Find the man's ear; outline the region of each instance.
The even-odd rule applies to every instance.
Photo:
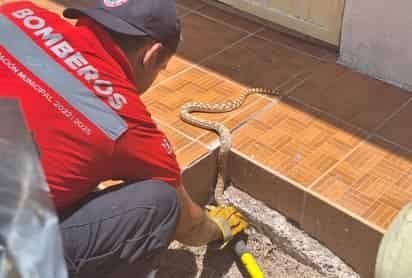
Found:
[[[158,55],[159,55],[160,51],[162,48],[162,44],[158,42],[156,42],[149,48],[147,50],[145,54],[143,59],[143,63],[144,67],[146,67],[156,63]]]

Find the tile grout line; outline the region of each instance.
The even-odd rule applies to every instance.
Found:
[[[239,39],[231,44],[228,45],[217,52],[206,57],[200,60],[199,62],[195,63],[195,67],[197,65],[201,66],[201,64],[208,60],[217,56],[231,48],[235,47],[236,46],[247,39],[253,36],[265,28],[261,28],[256,31],[252,33],[249,33],[243,37]]]
[[[381,140],[386,142],[387,143],[399,148],[407,153],[411,154],[412,153],[412,149],[409,148],[398,143],[391,141],[391,140],[384,137],[378,134],[374,134],[374,137],[381,139]]]
[[[232,151],[244,159],[257,166],[263,170],[268,172],[276,177],[281,179],[285,181],[295,187],[303,191],[304,197],[304,202],[306,202],[307,197],[307,193],[309,193],[315,197],[328,204],[329,205],[334,207],[338,209],[352,217],[353,217],[362,223],[368,226],[381,233],[385,233],[384,229],[352,212],[346,208],[336,203],[331,201],[320,194],[316,192],[311,190],[307,187],[286,176],[275,170],[268,167],[262,163],[249,157],[241,152],[240,150],[235,149]]]
[[[199,10],[196,10],[192,12],[194,13],[201,16],[206,18],[217,23],[221,24],[225,26],[233,29],[238,31],[242,31],[242,32],[250,34],[254,32],[249,31],[235,25],[229,24],[231,23],[226,23],[225,21],[217,19],[212,16],[207,15],[203,13]],[[257,29],[260,29],[265,28],[263,27],[259,28]]]
[[[307,53],[300,50],[281,43],[278,43],[266,38],[256,35],[256,34],[266,28],[262,28],[252,34],[247,31],[226,23],[220,21],[209,16],[202,14],[197,10],[189,10],[191,11],[185,15],[192,13],[198,14],[207,18],[214,21],[230,27],[234,29],[240,30],[244,32],[249,33],[249,35],[242,39],[214,54],[204,58],[197,63],[188,68],[185,72],[190,69],[217,55],[231,47],[232,47],[242,40],[254,35],[260,38],[273,44],[283,46],[290,49],[300,53],[311,57],[323,62],[325,61],[321,60],[329,54],[326,54],[322,57],[318,57]],[[393,113],[387,118],[376,128],[371,132],[366,132],[369,135],[363,140],[350,152],[345,156],[343,160],[349,156],[355,151],[360,148],[361,145],[366,142],[373,137],[377,137],[389,143],[391,143],[411,153],[411,150],[388,139],[375,133],[394,117],[402,111],[406,105],[412,101],[412,97],[401,106],[400,106],[400,108]],[[324,111],[318,109],[314,109],[319,112],[324,113],[339,121],[364,132],[364,129],[358,127],[351,124]],[[328,174],[342,161],[340,160],[333,166],[327,172],[312,183],[308,188],[312,187],[322,178],[327,174]],[[229,120],[238,115],[243,111],[249,107],[256,104],[260,100],[257,100],[251,104],[235,115],[225,120]],[[287,91],[289,93],[306,81],[302,79],[302,81],[292,88]],[[289,96],[291,98],[300,103],[310,107],[313,109],[311,106],[301,102],[294,98]],[[274,103],[273,105],[266,105],[272,107],[278,103]],[[204,146],[206,146],[200,141],[196,141]],[[196,138],[200,138],[205,135],[203,135]],[[185,134],[184,133],[179,131],[179,133]],[[190,135],[186,137],[191,138]],[[304,202],[305,202],[306,197],[305,195]],[[284,95],[288,98],[287,94]],[[172,76],[169,80],[175,76]],[[174,128],[169,125],[169,127]]]
[[[176,155],[181,152],[187,149],[196,143],[199,143],[195,141],[192,142],[182,147],[178,150],[176,151]],[[208,152],[210,151],[207,147],[203,145],[202,147],[204,147]],[[189,162],[191,163],[195,162],[193,161]]]
[[[288,95],[288,99],[289,98],[309,108],[327,116],[358,131],[368,135],[366,139],[365,140],[369,139],[372,137],[376,137],[388,143],[400,148],[408,153],[412,153],[412,149],[402,145],[387,138],[377,133],[378,129],[383,128],[379,125],[377,130],[376,127],[374,130],[370,131],[358,126],[338,117],[337,117],[330,113],[320,109],[316,107],[306,103],[292,96]],[[407,101],[409,105],[409,103],[412,102],[412,97]],[[407,105],[403,104],[401,105],[403,109]],[[391,119],[385,119],[385,124]],[[394,116],[395,116],[402,111],[398,111]],[[391,118],[392,119],[392,115]]]
[[[249,116],[248,121],[250,121],[252,117],[255,118],[260,116],[273,107],[279,104],[286,95],[279,95],[275,97],[278,97],[274,99],[269,97],[265,94],[261,94],[260,97],[267,100],[271,102],[270,103],[260,110],[255,113],[250,117]],[[276,88],[272,88],[275,90],[278,90],[287,85],[291,82],[298,76],[304,72],[303,70],[302,72],[298,73],[287,80],[278,85]],[[248,123],[246,122],[242,122],[244,123],[234,129],[235,132],[237,130],[242,126]],[[288,90],[285,92],[289,92],[292,90]]]
[[[306,187],[300,183],[277,171],[265,165],[257,160],[251,158],[239,150],[233,147],[232,151],[246,160],[249,161],[255,165],[268,172],[295,186],[298,188],[305,190],[303,191],[307,190],[307,187]]]
[[[380,135],[378,135],[378,131],[382,128],[392,119],[402,111],[412,100],[412,97],[411,97],[404,103],[395,111],[385,119],[383,120],[381,124],[374,129],[371,134],[371,137],[376,137],[386,142],[396,146],[402,149],[403,150],[408,151],[406,152],[411,154],[412,150],[409,149],[402,146],[388,139]],[[379,202],[380,197],[382,197],[388,189],[386,187],[386,190],[383,190],[381,194],[372,202],[369,208],[373,207],[373,206]],[[408,175],[408,171],[405,171],[399,179],[400,180],[404,177]],[[367,211],[366,209],[365,211],[362,215],[362,217]]]
[[[308,108],[326,116],[334,120],[351,128],[355,130],[364,134],[368,134],[372,133],[366,130],[360,127],[338,117],[337,117],[330,113],[320,109],[312,105],[306,103],[292,96],[288,95],[287,98],[289,98],[294,101],[295,101],[300,104],[307,107]]]
[[[337,168],[337,166],[345,160],[363,145],[368,142],[371,138],[375,137],[379,137],[381,139],[396,146],[404,148],[405,147],[400,146],[396,143],[383,137],[376,134],[377,131],[389,121],[394,116],[400,112],[408,103],[412,101],[412,97],[407,101],[397,110],[393,113],[386,119],[376,128],[372,132],[368,132],[366,138],[364,139],[348,153],[344,156],[320,176],[308,187],[308,191],[311,193],[315,192],[312,189],[316,184],[335,169]],[[378,203],[379,199],[380,198],[376,198],[371,204],[369,208]],[[305,218],[304,217],[304,211],[302,211],[301,219]],[[380,195],[381,197],[386,191],[384,190]],[[406,172],[401,176],[403,177],[407,174]],[[409,149],[408,153],[412,151]],[[371,221],[364,219],[369,222]],[[366,213],[366,211],[362,214]],[[359,216],[362,217],[364,216]]]
[[[351,150],[340,159],[332,166],[316,179],[308,186],[308,189],[310,189],[314,187],[317,183],[334,170],[339,164],[345,160],[350,156],[362,146],[366,143],[371,136],[369,135],[363,140],[362,140]]]
[[[166,78],[158,83],[149,89],[155,89],[161,85],[173,79],[174,78],[179,76],[191,70],[191,69],[201,67],[201,63],[220,54],[229,49],[233,47],[247,39],[254,35],[255,33],[260,31],[260,29],[253,33],[248,34],[234,42],[228,45],[215,53],[210,55],[203,58],[199,61],[194,63],[188,62],[189,66],[185,69]]]
[[[381,128],[395,116],[402,111],[404,107],[408,105],[412,101],[412,97],[403,104],[377,127],[371,132],[367,132],[366,130],[360,129],[360,131],[365,132],[367,135],[365,139],[364,139],[348,153],[338,161],[323,174],[308,186],[308,191],[312,193],[314,192],[312,189],[316,184],[335,169],[337,168],[337,166],[345,160],[363,145],[368,142],[371,138],[376,137],[380,138],[386,142],[401,148],[409,153],[412,152],[411,150],[400,145],[384,137],[377,134],[377,131]],[[370,204],[369,208],[379,202],[379,197]],[[304,217],[304,209],[300,218],[302,221]],[[318,110],[319,112],[329,114],[326,111]],[[385,190],[380,194],[380,198],[386,191]],[[364,213],[366,213],[366,209],[360,217],[364,218],[363,217]],[[346,121],[339,119],[339,121],[343,121],[343,123],[347,123]],[[405,173],[401,176],[403,177],[408,173]],[[290,97],[296,101],[299,101],[292,97]],[[364,219],[369,222],[371,221]],[[308,105],[303,103],[301,104]],[[352,124],[351,125],[353,128]]]
[[[196,142],[200,143],[203,147],[208,147],[205,144],[199,141],[195,138],[194,138],[180,130],[174,127],[168,123],[166,122],[164,122],[154,117],[153,117],[158,123],[165,126],[169,128],[173,131],[181,135],[185,138],[191,141],[192,141],[189,145],[192,143]]]
[[[369,210],[368,209],[372,207],[379,202],[380,197],[382,197],[388,189],[386,187],[385,190],[384,189],[380,195],[379,193],[379,197],[378,197],[372,202],[371,203],[370,207],[363,212],[361,217],[364,218],[365,213]],[[408,175],[408,173],[406,170],[405,173],[400,176],[399,180]],[[365,218],[366,221],[371,222],[373,221],[371,221]],[[374,223],[374,225],[379,226],[379,225]],[[358,190],[354,189],[355,191],[359,192]],[[381,229],[387,230],[385,229],[381,227]],[[375,209],[374,212],[376,211]],[[379,179],[381,179],[380,177]]]
[[[199,8],[198,10],[192,10],[193,13],[200,15],[211,20],[215,22],[226,26],[232,28],[236,30],[245,32],[249,34],[253,34],[257,37],[271,43],[275,45],[279,45],[299,53],[316,59],[321,61],[322,62],[326,62],[325,57],[327,57],[328,53],[325,54],[321,57],[316,56],[288,45],[279,42],[275,42],[267,38],[263,37],[257,34],[264,30],[271,30],[271,29],[261,24],[257,24],[263,26],[254,32],[249,31],[242,28],[225,22],[203,13],[202,13]],[[291,35],[286,34],[286,35],[291,36]],[[318,47],[322,48],[321,46]]]
[[[259,110],[248,117],[243,121],[240,122],[237,126],[230,130],[231,135],[232,134],[249,122],[251,118],[255,118],[258,114],[265,112],[276,104],[272,99],[267,105],[260,110]],[[260,97],[253,102],[249,105],[244,108],[237,113],[230,117],[229,117],[222,122],[222,124],[226,124],[224,123],[231,120],[234,118],[239,115],[246,110],[251,107],[258,104],[262,99],[261,95]],[[219,146],[220,146],[219,137],[206,145],[213,149]],[[201,136],[200,135],[199,139],[200,141],[200,138],[208,134],[205,134]]]
[[[165,83],[187,72],[194,68],[194,65],[190,63],[189,63],[190,65],[186,68],[160,81],[156,84],[151,87],[150,86],[150,90],[153,90],[159,87]]]
[[[252,36],[253,36],[254,32],[243,37],[231,44],[225,47],[219,51],[202,59],[197,63],[192,64],[191,62],[189,67],[161,81],[157,84],[151,88],[151,90],[156,88],[163,84],[164,83],[171,80],[176,77],[194,68],[199,68],[200,64],[205,61],[216,56],[229,49],[233,47]],[[199,143],[203,146],[207,148],[207,145],[206,145],[198,139],[205,135],[204,134],[192,140]],[[160,121],[161,123],[166,125],[170,128],[173,128],[173,130],[177,130],[175,128],[168,124],[163,123],[165,122]],[[225,78],[219,77],[223,80],[227,80]],[[255,33],[260,31],[260,29],[255,32]],[[201,70],[206,73],[205,70]]]
[[[379,193],[379,197],[375,198],[377,199],[375,200],[371,203],[370,208],[372,207],[379,202],[380,197],[381,197],[385,194],[388,189],[389,188],[385,188],[385,191],[384,189],[380,195]],[[406,170],[401,176],[399,179],[400,180],[404,177],[408,175],[408,173]],[[363,215],[367,212],[368,209],[366,209],[364,213],[363,211],[362,217],[363,219]],[[355,191],[359,192],[358,190],[354,189]],[[368,221],[370,220],[365,219]],[[379,225],[375,224],[376,225],[378,226]],[[380,177],[379,179],[381,179]]]
[[[313,195],[316,193],[316,195],[319,195],[328,200],[329,203],[333,203],[334,205],[338,205],[339,207],[343,207],[337,203],[332,201],[320,194],[313,190],[312,189],[312,188],[335,169],[344,161],[349,157],[357,150],[366,143],[370,136],[366,136],[368,137],[364,140],[360,141],[354,148],[345,155],[332,166],[316,179],[307,187],[307,192],[308,192]],[[301,212],[300,221],[303,221],[305,217],[305,211],[304,206]],[[346,210],[351,212],[351,214],[355,214],[355,213],[345,208]],[[361,216],[358,217],[362,218]]]
[[[284,96],[281,95],[276,99],[271,98],[264,94],[256,94],[260,97],[257,99],[249,105],[240,110],[239,112],[228,118],[223,121],[223,123],[232,119],[239,115],[246,110],[251,107],[255,105],[263,99],[267,99],[270,103],[243,121],[236,127],[231,130],[231,133],[233,133],[246,124],[252,119],[250,118],[255,118],[264,113],[279,103]],[[277,90],[287,85],[291,82],[298,76],[304,72],[305,71],[303,71],[296,74],[273,89]],[[206,145],[214,149],[215,147],[219,145],[215,143],[220,139],[217,139],[212,142]],[[208,134],[204,134],[196,138],[200,139],[201,138]],[[287,92],[291,91],[292,90],[288,90]],[[202,70],[201,68],[198,69]]]
[[[181,19],[187,16],[188,16],[188,15],[193,13],[193,11],[189,9],[187,9],[184,13],[179,16],[179,19]]]
[[[385,125],[392,119],[396,116],[403,111],[403,110],[412,100],[412,96],[396,110],[390,115],[385,119],[383,120],[381,124],[376,127],[373,131],[373,133],[376,133]]]
[[[412,149],[402,145],[387,138],[377,133],[378,130],[375,127],[375,130],[371,131],[369,131],[363,128],[358,126],[338,117],[337,117],[330,113],[316,107],[312,105],[306,103],[292,96],[288,95],[287,97],[309,108],[327,116],[358,131],[367,135],[368,135],[366,140],[371,138],[372,137],[376,137],[405,151],[409,153],[412,153]],[[400,111],[399,111],[394,114],[396,115],[390,115],[391,119],[393,118],[392,116],[396,116]],[[412,102],[412,97],[407,101],[409,105],[409,103]],[[402,104],[402,109],[399,110],[403,110],[404,106],[406,106],[406,104]],[[390,119],[385,119],[385,124],[387,123],[386,120],[389,121]],[[378,129],[383,128],[380,126],[378,126]],[[304,82],[305,80],[301,81]]]
[[[278,42],[273,41],[270,39],[264,37],[256,33],[255,36],[259,38],[276,46],[281,46],[298,53],[315,59],[322,62],[327,62],[324,60],[322,60],[327,54],[321,57],[316,56],[306,52],[285,44]],[[265,30],[267,28],[262,28],[263,29],[258,32]],[[267,29],[270,30],[272,29]]]

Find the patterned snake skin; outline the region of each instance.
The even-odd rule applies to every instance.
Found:
[[[248,88],[235,100],[217,104],[213,104],[197,102],[192,102],[186,103],[181,107],[180,116],[183,121],[191,125],[216,132],[219,136],[220,144],[217,169],[218,171],[214,197],[217,204],[221,206],[225,206],[228,205],[223,196],[224,190],[230,183],[230,178],[227,172],[228,164],[228,156],[231,146],[231,137],[230,130],[221,123],[197,118],[191,115],[192,112],[217,113],[223,113],[233,111],[240,107],[249,95],[259,93],[259,94],[276,95],[280,93],[276,90],[260,88]]]

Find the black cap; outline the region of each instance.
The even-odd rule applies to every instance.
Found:
[[[180,22],[177,16],[175,0],[97,0],[94,8],[68,8],[64,10],[63,15],[68,18],[75,19],[85,14],[109,29],[119,33],[134,36],[149,36],[153,39],[160,42],[171,51],[175,52],[180,40]]]

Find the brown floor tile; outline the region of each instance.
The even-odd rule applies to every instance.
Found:
[[[160,85],[143,95],[143,101],[148,107],[148,109],[153,116],[161,122],[166,123],[174,128],[179,130],[192,138],[196,138],[205,133],[203,130],[196,128],[184,123],[180,120],[180,107],[185,103],[193,100],[203,90],[192,83],[189,83],[179,89],[174,91],[169,89],[165,85]]]
[[[181,107],[184,103],[194,101],[208,103],[223,103],[235,99],[243,92],[244,88],[232,82],[226,81],[222,78],[218,76],[199,68],[193,68],[155,87],[143,95],[143,99],[152,115],[161,122],[169,125],[193,138],[198,138],[207,134],[211,134],[211,132],[205,130],[185,123],[180,119],[180,111]],[[231,129],[236,127],[250,116],[270,103],[270,99],[264,98],[257,94],[248,96],[240,109],[225,113],[194,113],[193,115],[199,118],[216,121],[224,123]],[[215,138],[213,135],[208,135],[212,137],[203,138],[203,142],[208,143]]]
[[[412,176],[409,172],[407,175],[403,177],[393,186],[389,187],[379,199],[379,201],[398,210],[402,209],[407,204],[412,201]]]
[[[177,152],[181,149],[194,142],[192,140],[184,136],[175,130],[174,129],[162,124],[163,123],[158,123],[158,128],[166,135],[170,142],[175,152]]]
[[[332,174],[328,175],[319,182],[314,185],[311,189],[312,190],[318,193],[325,198],[334,203],[336,203],[344,197],[347,192],[351,189],[351,185],[345,182],[345,180],[340,178],[338,175],[337,175]]]
[[[194,63],[198,62],[204,58],[214,54],[245,36],[247,33],[237,30],[216,22],[198,14],[192,13],[182,18],[182,32],[183,40],[180,45],[177,54],[181,57]]]
[[[192,66],[192,64],[184,59],[181,58],[176,55],[174,55],[171,59],[169,63],[167,65],[166,69],[165,69],[161,71],[153,84],[153,86],[157,85],[167,79],[169,79],[178,73],[182,71],[187,69]],[[171,88],[174,89],[176,88]]]
[[[250,21],[232,13],[227,12],[221,9],[208,5],[206,5],[206,6],[200,9],[199,8],[199,12],[205,15],[226,23],[236,27],[252,33],[257,31],[258,29],[262,28],[262,26],[254,22]]]
[[[225,126],[232,131],[239,127],[241,125],[249,120],[259,111],[265,108],[269,105],[274,104],[270,100],[262,98],[257,100],[246,107],[248,108],[243,108],[238,110],[236,115],[225,118],[227,119],[222,119]],[[213,142],[219,138],[215,132],[210,132],[198,139],[202,142],[207,145]],[[231,113],[236,113],[235,111]]]
[[[310,68],[318,62],[315,59],[284,47],[276,45],[257,37],[250,37],[237,45],[212,58],[204,63],[205,66],[222,75],[246,86],[257,87],[276,88],[296,75]]]
[[[199,0],[176,0],[176,2],[177,4],[185,7],[191,9],[198,9],[204,6],[206,4],[203,1]]]
[[[324,244],[336,254],[355,269],[359,273],[362,278],[373,278],[377,253],[382,236],[381,232],[378,231],[358,220],[351,215],[333,206],[307,192],[304,210],[304,216],[301,224],[304,230]]]
[[[290,95],[294,96],[297,92],[307,90],[321,91],[325,90],[330,87],[338,81],[345,73],[350,71],[345,67],[335,63],[323,62],[319,62],[316,66],[312,68],[303,76],[304,84],[301,84],[299,88],[295,92]]]
[[[359,216],[366,212],[372,205],[373,203],[373,199],[369,198],[367,195],[355,190],[352,188],[345,193],[341,199],[336,202],[336,203],[349,210],[350,212]]]
[[[405,91],[377,80],[372,79],[359,73],[349,71],[338,65],[327,63],[320,63],[313,71],[313,75],[299,87],[293,91],[290,95],[299,100],[331,114],[348,122],[368,130],[374,130],[387,118],[411,97],[409,93]]]
[[[359,143],[361,134],[346,126],[306,108],[291,100],[285,99],[254,119],[250,121],[233,135],[233,147],[251,159],[255,160],[305,186],[309,186],[327,170],[341,159]]]
[[[280,32],[276,30],[270,29],[265,29],[258,33],[257,32],[257,36],[259,36],[269,40],[275,43],[283,44],[284,45],[293,48],[310,55],[314,56],[318,58],[322,58],[332,54],[334,51],[307,41],[303,39],[295,37],[285,33]]]
[[[264,169],[257,165],[247,157],[245,157],[236,152],[231,152],[230,171],[232,181],[235,186],[246,192],[255,198],[262,201],[268,206],[277,210],[289,218],[298,223],[299,223],[302,212],[304,192],[302,189],[277,176],[273,173]]]
[[[170,77],[190,67],[191,65],[192,64],[184,59],[183,59],[176,55],[175,54],[167,65],[166,69],[161,72],[167,77]]]
[[[177,160],[182,170],[183,171],[197,161],[209,153],[209,151],[204,147],[200,144],[195,142],[193,143],[188,145],[183,148],[182,148],[176,152]]]
[[[412,150],[412,128],[411,124],[412,110],[412,103],[407,104],[402,110],[389,121],[384,125],[382,129],[378,131],[380,135],[390,140],[408,148]]]
[[[391,222],[399,212],[399,210],[383,202],[378,201],[374,203],[364,215],[364,218],[383,229],[387,229],[387,228]]]
[[[372,138],[361,145],[348,157],[316,184],[311,189],[330,201],[339,205],[345,208],[349,211],[382,228],[385,229],[399,209],[412,200],[412,190],[410,173],[412,173],[412,155],[403,151],[396,147],[376,138]]]
[[[190,12],[191,11],[187,8],[183,6],[177,6],[176,8],[177,14],[179,17],[186,14]]]

